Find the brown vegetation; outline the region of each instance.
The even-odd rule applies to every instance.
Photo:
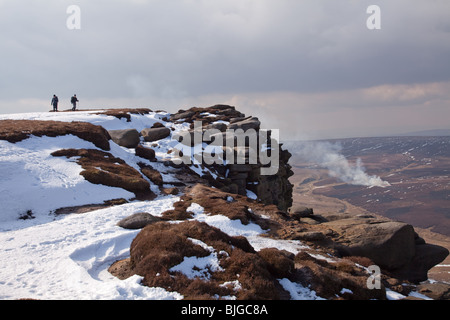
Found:
[[[156,286],[176,291],[184,295],[185,299],[210,299],[216,296],[223,296],[236,295],[238,299],[276,299],[280,297],[275,276],[269,272],[268,263],[255,252],[244,238],[231,237],[217,229],[204,223],[193,221],[186,221],[178,224],[171,224],[164,222],[153,224],[144,228],[133,241],[130,252],[131,256],[129,266],[124,267],[144,277],[143,284],[151,287]],[[207,279],[199,277],[192,279],[179,272],[172,272],[168,269],[181,263],[185,257],[204,257],[210,255],[209,251],[193,243],[189,238],[197,239],[214,248],[223,271],[210,271]],[[235,291],[232,285],[222,285],[226,282],[236,281],[238,280],[243,289]]]
[[[84,140],[91,142],[97,147],[107,151],[110,150],[109,139],[110,141],[110,135],[103,127],[94,125],[86,122],[67,122],[51,121],[29,120],[0,120],[0,140],[6,140],[12,143],[18,142],[28,138],[32,135],[37,136],[45,136],[54,137],[72,134]]]
[[[94,184],[100,184],[108,186],[122,188],[131,192],[135,193],[137,197],[148,196],[151,194],[149,182],[143,178],[141,174],[135,169],[125,163],[122,159],[114,157],[112,154],[94,149],[64,149],[53,152],[51,156],[60,157],[64,156],[68,158],[75,157],[80,157],[75,161],[81,165],[84,170],[80,173],[85,179]]]
[[[147,108],[121,108],[119,109],[110,109],[97,113],[98,114],[104,115],[113,116],[119,119],[126,118],[127,122],[131,122],[131,118],[130,114],[138,114],[142,115],[144,114],[148,114],[153,111]]]

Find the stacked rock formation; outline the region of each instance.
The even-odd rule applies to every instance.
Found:
[[[208,164],[204,162],[200,164],[210,169],[216,177],[208,176],[212,185],[226,192],[243,195],[247,195],[250,190],[263,204],[274,204],[281,210],[286,211],[292,204],[292,185],[288,179],[293,173],[288,162],[291,155],[287,150],[282,150],[282,144],[271,137],[271,131],[267,130],[267,141],[261,140],[259,118],[251,116],[247,117],[232,106],[224,105],[217,105],[207,108],[192,108],[188,110],[180,110],[166,120],[178,123],[184,122],[191,123],[190,130],[184,133],[180,142],[190,147],[194,146],[196,134],[209,141],[218,142],[223,148],[224,152],[229,152],[235,157],[240,151],[245,161],[222,164]],[[228,132],[235,132],[239,130],[244,133],[254,133],[258,138],[257,144],[259,148],[267,145],[268,149],[274,143],[278,144],[271,149],[279,153],[276,164],[270,164],[279,167],[271,174],[261,174],[261,168],[268,165],[262,163],[259,155],[254,162],[248,160],[252,154],[258,154],[260,150],[254,150],[247,138],[245,146],[236,147],[231,140],[232,150],[226,149],[230,144]],[[201,121],[201,129],[194,126],[194,121]],[[208,129],[215,133],[206,138],[205,133]],[[183,136],[189,138],[183,140]]]

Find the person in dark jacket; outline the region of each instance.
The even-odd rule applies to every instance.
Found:
[[[79,101],[76,96],[76,93],[75,95],[71,97],[71,104],[73,105],[72,110],[73,111],[77,110],[76,109],[76,103],[79,102]]]
[[[53,106],[53,111],[59,111],[57,110],[58,106],[58,103],[59,101],[57,96],[55,95],[53,95],[53,97],[51,101],[51,105]]]

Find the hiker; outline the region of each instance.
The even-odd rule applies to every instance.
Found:
[[[51,101],[51,105],[53,106],[53,110],[54,112],[59,110],[57,110],[58,105],[58,101],[59,101],[57,96],[55,95],[53,95],[53,97]]]
[[[75,95],[71,97],[71,102],[73,106],[72,109],[72,111],[75,111],[76,109],[76,103],[79,102],[79,101],[76,96],[76,94],[73,94]]]

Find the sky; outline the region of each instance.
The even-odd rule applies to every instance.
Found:
[[[53,93],[60,98],[60,110],[70,108],[70,96],[77,94],[80,109],[99,108],[144,107],[172,112],[193,107],[205,107],[217,104],[230,104],[247,115],[257,116],[267,129],[279,129],[283,139],[319,139],[402,134],[407,132],[435,129],[450,129],[450,0],[206,0],[0,0],[0,113],[48,112]],[[378,6],[379,12],[367,11],[370,5]]]

